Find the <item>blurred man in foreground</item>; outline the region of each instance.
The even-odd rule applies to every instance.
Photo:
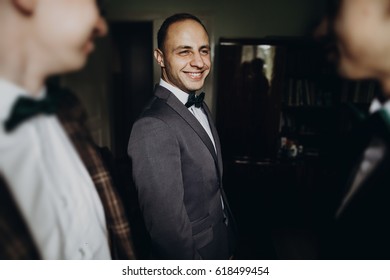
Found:
[[[77,70],[83,67],[89,54],[94,49],[93,38],[107,34],[107,26],[100,14],[95,0],[0,0],[0,170],[0,259],[90,259],[133,258],[129,227],[123,208],[101,159],[84,125],[83,115],[76,98],[68,91],[57,88],[45,88],[45,80],[51,76]]]
[[[383,93],[373,100],[369,109],[370,117],[365,124],[365,128],[354,141],[360,141],[361,147],[355,167],[350,177],[348,187],[336,214],[337,225],[334,258],[359,259],[390,259],[390,228],[387,223],[390,216],[390,99],[390,0],[340,0],[332,2],[330,17],[328,18],[329,30],[336,40],[338,68],[341,75],[351,79],[376,79],[381,83]]]

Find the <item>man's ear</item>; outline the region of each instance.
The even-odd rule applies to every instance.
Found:
[[[165,67],[164,64],[164,56],[161,50],[159,49],[155,49],[154,54],[154,56],[157,62],[160,66],[161,67]]]
[[[13,5],[22,13],[27,15],[31,15],[33,12],[37,4],[37,1],[39,0],[12,0]]]

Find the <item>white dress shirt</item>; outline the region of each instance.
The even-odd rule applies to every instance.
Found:
[[[368,176],[382,160],[387,148],[386,144],[383,139],[373,137],[369,145],[364,152],[361,164],[360,165],[353,180],[351,187],[344,198],[342,203],[340,207],[337,212],[337,216],[340,215],[354,195],[359,188]],[[370,106],[369,111],[371,115],[383,108],[390,113],[390,100],[383,104],[378,100],[374,99]]]
[[[196,118],[200,123],[207,133],[209,137],[213,144],[215,150],[217,153],[215,143],[210,127],[207,117],[202,107],[198,108],[194,106],[190,106],[189,110]],[[162,79],[160,79],[160,86],[161,86],[167,89],[173,93],[183,104],[187,104],[189,94],[183,91],[178,88],[173,86],[166,82]]]
[[[24,218],[41,255],[45,259],[111,259],[110,255],[104,211],[95,187],[85,167],[67,135],[56,116],[38,115],[20,124],[16,129],[9,133],[4,130],[4,121],[8,119],[11,109],[19,96],[26,95],[27,91],[14,85],[7,81],[0,79],[0,173],[4,177],[17,204]],[[44,97],[46,93],[43,89],[37,100]]]

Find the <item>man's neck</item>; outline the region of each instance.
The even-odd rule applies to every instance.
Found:
[[[382,102],[390,99],[390,76],[381,79],[381,83],[382,87],[383,95],[381,98],[381,100]]]
[[[4,25],[0,27],[0,33],[2,36],[0,43],[0,77],[28,91],[29,94],[36,95],[41,91],[46,80],[47,76],[43,70],[45,70],[42,64],[42,59],[37,55],[40,54],[36,52],[33,44],[25,26],[17,21],[6,21]],[[20,32],[15,33],[11,28],[7,28],[4,26],[12,26],[11,24],[15,24],[15,29],[19,28]]]
[[[0,52],[0,61],[2,61],[0,68],[0,77],[11,82],[16,85],[28,91],[28,94],[34,95],[38,95],[42,89],[44,85],[45,79],[40,73],[39,69],[35,68],[32,64],[25,63],[22,61],[11,57],[7,57],[7,54],[3,55]]]

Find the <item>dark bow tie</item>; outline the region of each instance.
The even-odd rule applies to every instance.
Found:
[[[205,93],[203,92],[196,96],[195,93],[191,93],[189,94],[187,103],[184,105],[188,108],[192,106],[193,105],[195,105],[195,107],[200,108],[202,105],[204,99]]]
[[[4,126],[6,131],[10,132],[16,128],[20,124],[24,121],[37,115],[42,113],[48,115],[53,114],[56,112],[58,105],[58,101],[59,99],[57,94],[47,94],[45,98],[37,100],[23,96],[19,97],[15,103],[10,114],[9,118],[5,121]]]

